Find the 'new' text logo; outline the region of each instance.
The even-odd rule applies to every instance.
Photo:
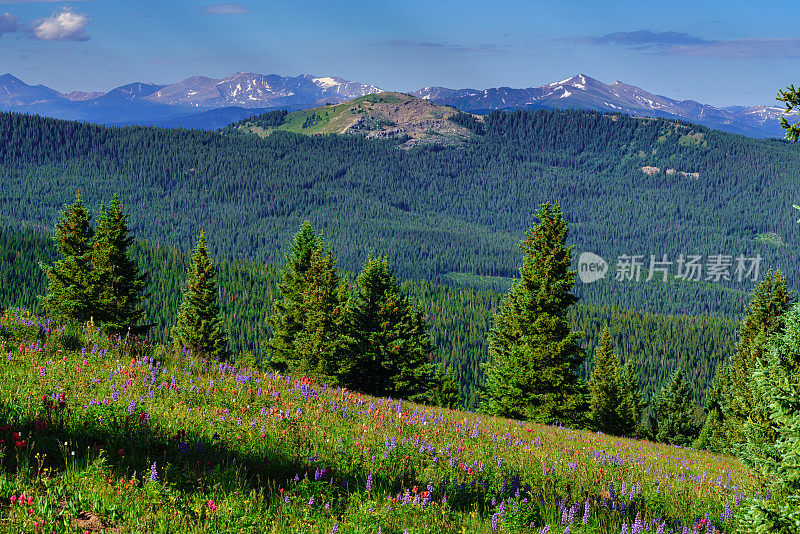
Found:
[[[608,264],[603,258],[595,254],[588,252],[582,252],[578,261],[578,273],[580,280],[584,283],[591,283],[603,278],[608,270]]]

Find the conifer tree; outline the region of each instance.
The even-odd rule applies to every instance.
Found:
[[[647,404],[639,388],[638,377],[631,362],[627,362],[620,370],[620,402],[617,408],[617,414],[620,424],[619,433],[624,436],[641,438],[645,435],[641,425],[642,415]]]
[[[594,358],[594,368],[589,381],[591,420],[594,429],[610,434],[620,435],[622,424],[618,410],[622,401],[621,380],[618,360],[612,349],[610,336],[608,328],[604,328]]]
[[[725,408],[725,393],[730,387],[729,366],[720,364],[711,387],[706,398],[706,419],[698,437],[693,444],[693,448],[708,450],[714,452],[727,452],[730,446],[730,438],[728,430],[727,412]]]
[[[316,375],[318,379],[332,383],[337,383],[341,363],[347,344],[344,326],[344,311],[347,301],[347,293],[342,292],[342,285],[336,265],[336,260],[332,254],[330,248],[325,246],[324,240],[320,237],[311,256],[309,268],[305,274],[305,284],[301,294],[301,301],[297,303],[298,315],[304,318],[303,328],[298,332],[294,342],[294,354],[292,358],[297,369],[303,373]]]
[[[446,370],[441,367],[437,367],[432,383],[428,387],[428,391],[423,398],[418,401],[424,403],[451,409],[456,409],[461,405],[458,384],[452,370]]]
[[[700,432],[695,417],[695,407],[691,390],[689,384],[685,381],[683,371],[679,368],[673,375],[670,381],[662,390],[660,395],[653,404],[653,434],[657,441],[670,444],[686,446],[690,445]]]
[[[193,253],[192,263],[188,269],[186,283],[176,325],[171,329],[171,336],[176,349],[180,350],[186,347],[192,354],[210,358],[226,356],[226,338],[223,328],[217,297],[217,286],[215,276],[215,269],[208,254],[203,231],[201,233]]]
[[[290,253],[286,254],[286,265],[282,272],[283,282],[278,286],[282,297],[273,303],[274,310],[268,321],[272,329],[272,337],[266,344],[271,366],[281,370],[286,370],[297,365],[297,337],[303,331],[306,321],[306,308],[303,304],[306,292],[306,274],[311,268],[312,256],[318,245],[318,239],[310,222],[306,220],[294,238]]]
[[[796,300],[794,292],[788,290],[786,281],[780,270],[769,272],[764,280],[757,285],[740,329],[737,347],[729,365],[729,377],[730,387],[725,389],[724,408],[728,415],[726,422],[727,432],[733,444],[742,443],[744,439],[744,423],[750,419],[759,418],[763,420],[767,417],[758,398],[752,391],[752,373],[758,363],[763,363],[764,346],[769,338],[783,329],[783,317]]]
[[[91,240],[93,236],[93,230],[90,224],[91,216],[84,206],[78,193],[73,203],[65,206],[56,225],[53,238],[63,259],[57,261],[51,266],[41,265],[49,281],[47,293],[40,298],[44,309],[54,318],[65,321],[87,322],[96,312],[96,300],[92,290]]]
[[[584,426],[588,413],[588,392],[585,383],[579,378],[578,369],[586,355],[576,341],[584,334],[570,331],[565,311],[579,299],[571,293],[576,272],[570,269],[572,247],[565,247],[568,231],[560,207],[543,204],[538,213],[539,223],[529,231],[520,246],[524,253],[520,279],[515,282],[503,301],[489,336],[491,362],[486,367],[487,378],[482,409],[492,414],[547,423],[560,423],[572,426]]]
[[[424,314],[401,294],[399,284],[385,258],[370,255],[357,279],[358,288],[356,294],[350,299],[347,309],[348,325],[351,339],[342,373],[342,382],[350,388],[379,396],[391,396],[423,401],[431,395],[430,389],[444,386],[436,384],[436,367],[429,359],[434,347],[427,331]]]
[[[138,325],[145,312],[141,307],[147,283],[147,274],[139,272],[136,266],[128,254],[128,249],[134,239],[128,236],[127,215],[122,212],[122,205],[117,195],[114,195],[108,207],[101,207],[92,244],[91,258],[93,267],[91,279],[93,294],[97,301],[96,321],[104,331],[116,334],[124,334],[128,332],[139,334],[147,331],[149,326]]]
[[[744,463],[761,473],[769,483],[772,494],[783,494],[785,499],[754,500],[750,502],[748,511],[741,520],[742,532],[765,533],[800,533],[800,305],[795,305],[785,316],[785,328],[771,339],[766,348],[763,361],[757,361],[753,374],[753,392],[760,397],[768,415],[766,420],[748,420],[745,424],[746,441],[739,454]]]

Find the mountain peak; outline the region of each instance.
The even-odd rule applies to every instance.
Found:
[[[29,85],[22,81],[20,79],[9,73],[4,73],[6,74],[0,75],[0,83],[5,84],[20,84],[24,86],[28,86]]]
[[[475,133],[462,124],[451,120],[463,113],[451,107],[439,106],[427,100],[397,92],[381,92],[362,96],[339,103],[290,113],[284,117],[282,124],[275,125],[271,114],[250,118],[232,126],[233,130],[265,136],[276,130],[285,130],[308,135],[335,134],[364,136],[368,138],[381,139],[402,137],[407,139],[400,147],[405,149],[424,144],[433,144],[445,146],[460,146]],[[483,120],[476,116],[474,122],[476,128]]]

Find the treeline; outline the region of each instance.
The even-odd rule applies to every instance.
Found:
[[[532,221],[531,206],[558,199],[571,226],[576,253],[589,250],[607,259],[612,268],[620,254],[667,255],[672,262],[681,254],[762,255],[761,275],[770,267],[781,267],[792,280],[797,268],[788,251],[798,237],[798,229],[772,214],[792,211],[786,192],[796,185],[800,160],[796,147],[776,141],[755,140],[670,121],[637,119],[583,111],[519,111],[487,115],[483,133],[459,149],[423,147],[408,151],[398,150],[392,141],[374,141],[351,136],[305,136],[283,132],[266,137],[134,127],[113,128],[7,113],[0,115],[0,168],[4,192],[0,202],[3,224],[23,223],[46,232],[54,226],[56,212],[79,191],[89,207],[118,192],[130,210],[133,234],[154,243],[168,243],[188,252],[200,230],[206,230],[212,256],[263,263],[280,263],[285,245],[306,218],[332,237],[343,268],[355,273],[368,249],[387,256],[400,278],[449,282],[451,274],[515,277],[518,266],[517,244]],[[607,304],[672,313],[741,314],[753,281],[708,283],[701,298],[689,298],[693,289],[678,294],[650,282],[623,289],[618,282],[576,288],[588,304]],[[647,165],[659,171],[644,174]]]
[[[648,400],[654,396],[676,368],[682,368],[692,384],[692,390],[698,403],[704,403],[708,387],[719,363],[732,355],[739,320],[707,316],[665,315],[606,306],[600,307],[577,304],[569,309],[568,316],[571,329],[588,334],[580,343],[589,355],[593,355],[604,327],[609,326],[614,351],[625,361],[633,361],[639,370],[639,385]],[[453,371],[459,385],[462,405],[468,409],[478,408],[479,388],[486,379],[481,365],[489,359],[487,336],[502,295],[494,291],[457,287],[424,281],[404,281],[400,290],[421,306],[426,316],[435,348],[433,359]],[[264,344],[270,334],[268,319],[279,296],[280,266],[215,258],[219,301],[228,338],[228,351],[237,355],[251,354],[257,361],[265,358]],[[0,226],[0,306],[24,306],[39,312],[41,308],[37,295],[45,295],[48,283],[38,263],[51,264],[58,259],[54,242],[46,234]],[[151,338],[167,342],[180,304],[181,294],[191,256],[172,248],[137,240],[130,247],[130,254],[139,269],[148,273],[150,297],[144,303],[145,323],[152,323]],[[587,380],[592,366],[590,357],[579,371]]]

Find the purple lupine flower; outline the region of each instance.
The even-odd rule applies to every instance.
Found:
[[[338,534],[339,530],[338,526],[338,522],[335,522],[332,528],[331,533],[332,534]]]
[[[725,508],[722,514],[721,520],[724,522],[725,521],[731,521],[733,518],[733,512],[731,508],[729,503],[726,502]]]
[[[308,502],[308,506],[313,506],[314,504],[314,496],[312,495]]]
[[[150,480],[153,481],[157,481],[157,475],[158,477],[156,462],[154,461],[150,468]]]
[[[622,526],[620,534],[629,534],[629,526],[627,523],[623,523]]]
[[[588,497],[585,502],[583,519],[582,520],[583,524],[588,524],[590,517],[590,500]]]
[[[491,525],[492,532],[497,532],[499,527],[499,522],[500,516],[498,513],[492,514]]]
[[[574,522],[574,518],[579,508],[579,503],[575,502],[570,508],[568,516],[568,523],[571,524]]]
[[[642,521],[640,513],[637,513],[635,520],[632,526],[631,534],[639,534],[645,532],[645,526],[643,521]]]
[[[368,493],[372,490],[373,484],[373,475],[370,471],[370,473],[367,478],[365,489]]]

